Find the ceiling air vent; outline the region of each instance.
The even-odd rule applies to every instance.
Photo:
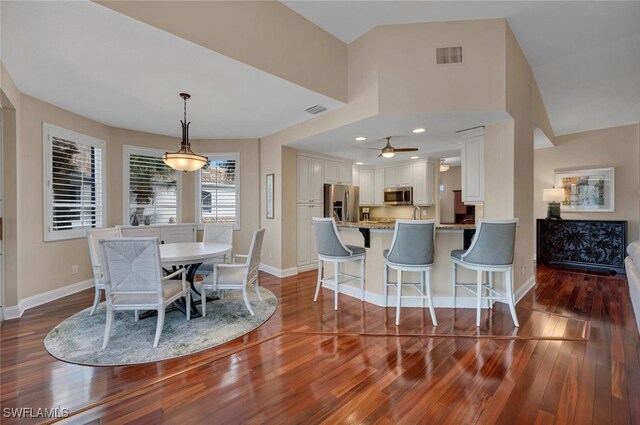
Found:
[[[305,108],[305,112],[315,115],[325,111],[328,109],[323,106],[319,105],[315,105],[306,109]]]
[[[462,63],[462,49],[461,45],[456,47],[450,47],[436,48],[436,54],[437,64],[453,64]]]

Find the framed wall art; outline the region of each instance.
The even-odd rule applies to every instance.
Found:
[[[267,174],[266,177],[266,219],[274,219],[274,174]]]
[[[614,212],[614,195],[615,191],[614,178],[614,167],[606,168],[581,169],[567,170],[556,170],[555,175],[555,187],[564,189],[565,196],[561,204],[561,212]]]

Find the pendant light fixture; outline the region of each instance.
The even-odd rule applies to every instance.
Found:
[[[444,159],[443,158],[440,162],[439,171],[441,172],[445,172],[450,169],[450,165],[446,163]]]
[[[180,148],[178,151],[173,153],[165,152],[162,158],[165,164],[174,169],[180,171],[195,171],[205,166],[208,162],[207,158],[193,152],[190,146],[189,137],[189,130],[190,122],[187,122],[186,113],[186,102],[191,96],[186,93],[180,93],[180,97],[182,97],[184,102],[184,120],[181,120],[182,128],[182,140]]]

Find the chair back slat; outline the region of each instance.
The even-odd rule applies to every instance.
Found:
[[[223,243],[227,244],[232,245],[233,241],[233,224],[217,223],[207,223],[204,225],[203,242],[212,242]]]
[[[510,220],[479,220],[477,230],[472,243],[468,250],[462,255],[461,259],[466,262],[479,265],[513,265],[516,229],[518,224],[518,219],[512,219]]]
[[[255,277],[257,277],[259,267],[261,258],[261,253],[263,242],[264,237],[265,229],[262,228],[255,231],[253,236],[247,259],[247,281],[251,281]]]
[[[394,235],[391,247],[387,257],[388,261],[398,264],[409,265],[428,265],[434,263],[435,220],[397,220],[395,228]]]
[[[92,229],[87,231],[87,236],[89,248],[91,262],[94,269],[101,266],[101,257],[100,248],[98,242],[100,238],[118,238],[122,237],[121,230],[122,229],[114,227],[115,228],[108,228]]]
[[[312,220],[314,227],[317,251],[319,255],[335,257],[346,257],[351,255],[352,253],[344,244],[341,240],[337,232],[337,228],[333,218],[322,218],[314,217]]]
[[[100,239],[99,243],[101,250],[106,281],[107,301],[109,302],[112,296],[119,295],[130,295],[134,293],[149,295],[157,294],[155,297],[151,297],[150,302],[162,302],[163,298],[161,278],[162,274],[158,238],[114,238]]]

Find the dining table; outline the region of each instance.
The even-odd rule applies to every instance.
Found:
[[[197,271],[201,264],[231,254],[232,249],[232,245],[223,243],[211,242],[184,242],[182,243],[169,243],[160,245],[160,254],[162,266],[166,271],[171,272],[168,268],[176,270],[182,267],[187,269],[186,279],[190,286],[192,293],[201,294],[194,285]],[[181,302],[175,302],[175,307],[186,314],[186,308],[191,308],[191,317],[199,317],[200,314],[192,301],[190,306],[186,306]]]

